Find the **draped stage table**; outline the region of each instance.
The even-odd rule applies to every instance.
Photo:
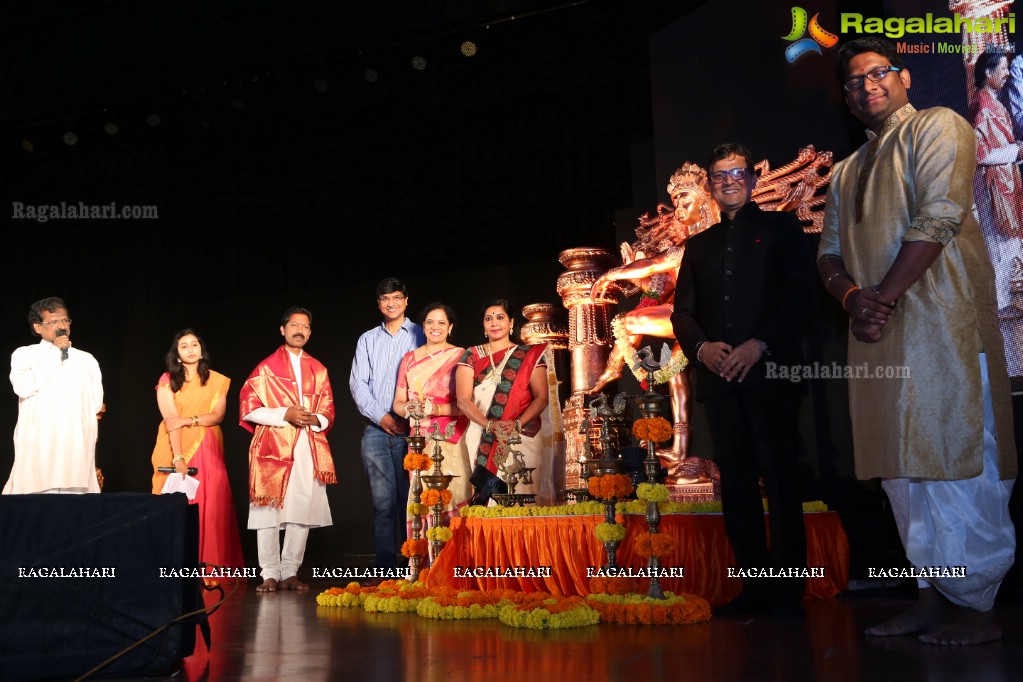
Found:
[[[594,535],[594,528],[605,519],[601,516],[556,516],[551,517],[453,518],[451,524],[453,535],[439,555],[429,573],[428,585],[468,589],[514,589],[528,592],[541,591],[568,596],[589,594],[587,568],[601,566],[605,560],[604,546]],[[722,514],[663,514],[659,532],[671,534],[676,542],[671,555],[662,558],[662,567],[684,567],[684,577],[660,578],[661,585],[667,591],[692,593],[703,597],[715,606],[738,596],[742,585],[742,578],[729,578],[727,569],[734,565],[734,555],[726,535]],[[804,513],[807,542],[807,567],[823,569],[823,577],[807,578],[806,597],[829,598],[847,589],[849,570],[849,543],[836,512]],[[647,530],[644,516],[628,514],[617,518],[626,525],[626,535],[617,552],[618,567],[644,568],[647,560],[633,552],[634,537]],[[466,571],[478,568],[481,572],[514,569],[535,570],[541,567],[550,567],[549,577],[509,577],[465,576]],[[650,581],[643,579],[640,584],[644,593]]]

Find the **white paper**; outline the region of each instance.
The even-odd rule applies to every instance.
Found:
[[[194,500],[197,489],[201,482],[192,476],[186,475],[183,479],[179,473],[169,474],[160,494],[165,494],[181,492],[185,493],[190,501]]]

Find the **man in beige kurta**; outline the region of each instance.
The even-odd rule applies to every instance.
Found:
[[[853,41],[839,51],[839,73],[851,112],[868,126],[868,143],[834,168],[818,260],[825,286],[850,314],[849,366],[866,368],[865,376],[848,381],[857,476],[862,479],[880,477],[890,498],[909,561],[917,568],[966,566],[966,577],[920,579],[920,603],[903,614],[866,632],[873,635],[920,633],[922,642],[966,645],[1001,637],[990,613],[998,586],[1014,560],[1015,536],[1006,508],[1016,470],[1009,384],[995,309],[994,278],[981,233],[971,211],[976,142],[969,123],[945,107],[916,111],[908,101],[909,75],[889,42],[873,38]]]

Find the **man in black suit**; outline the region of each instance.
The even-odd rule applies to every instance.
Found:
[[[756,182],[750,151],[739,144],[717,146],[708,161],[709,190],[721,209],[721,222],[690,238],[681,264],[672,319],[675,334],[687,357],[695,361],[694,397],[703,402],[721,475],[724,522],[739,566],[746,574],[791,569],[802,577],[806,568],[806,543],[797,481],[798,415],[802,388],[768,370],[780,367],[799,372],[802,361],[801,336],[812,313],[814,262],[798,220],[792,213],[762,211],[750,197]],[[715,610],[720,615],[773,611],[779,615],[802,614],[800,602],[805,585],[804,577],[745,579],[741,596]],[[757,475],[763,476],[770,512],[771,547],[769,552]]]

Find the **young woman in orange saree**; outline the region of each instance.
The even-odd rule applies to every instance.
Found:
[[[177,333],[166,358],[168,370],[160,378],[156,387],[158,404],[164,419],[160,424],[152,457],[154,472],[152,493],[160,495],[169,474],[156,471],[160,467],[174,466],[177,475],[184,476],[190,466],[199,470],[195,477],[200,481],[194,501],[199,506],[200,524],[199,560],[213,566],[222,566],[234,569],[244,568],[238,525],[224,461],[223,437],[220,427],[226,408],[226,396],[230,382],[227,377],[209,369],[206,345],[192,329],[186,329]]]

